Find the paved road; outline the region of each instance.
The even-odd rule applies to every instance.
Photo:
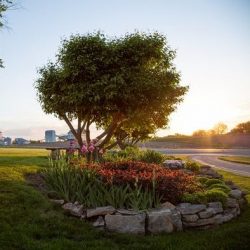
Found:
[[[218,168],[241,175],[246,176],[250,176],[250,165],[235,163],[228,162],[224,161],[218,159],[218,157],[223,155],[234,156],[238,155],[239,156],[249,156],[250,158],[250,149],[154,149],[156,150],[166,154],[175,155],[189,155],[192,159],[201,163],[204,164],[210,165],[216,168]]]
[[[241,175],[250,177],[250,165],[235,163],[225,161],[218,159],[218,155],[193,155],[190,157],[194,160],[199,162],[203,164],[207,164],[213,167],[218,168]]]

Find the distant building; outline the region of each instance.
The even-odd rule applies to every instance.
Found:
[[[67,135],[67,140],[74,140],[75,138],[75,137],[71,131],[69,131]]]
[[[56,142],[56,134],[55,130],[46,130],[45,133],[45,142]]]
[[[70,130],[68,133],[63,135],[60,135],[56,136],[60,139],[59,140],[65,141],[74,140],[76,139],[72,132]],[[82,133],[82,140],[85,141],[86,141],[86,134],[84,130]]]
[[[15,138],[14,142],[12,143],[19,145],[23,145],[31,143],[27,140],[23,138]]]
[[[4,140],[4,145],[8,146],[11,145],[12,140],[11,139],[10,137],[5,137]]]
[[[11,145],[11,138],[9,137],[3,137],[3,134],[0,130],[0,145],[3,146]]]

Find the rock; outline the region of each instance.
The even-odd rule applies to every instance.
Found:
[[[103,227],[105,224],[105,222],[102,216],[99,216],[96,220],[92,225],[95,227]]]
[[[219,213],[223,212],[223,210],[222,203],[220,202],[210,202],[209,204],[208,202],[208,207],[211,208],[213,208],[215,213]]]
[[[81,217],[83,213],[83,205],[78,205],[78,204],[76,205],[72,203],[66,203],[61,207],[66,211],[70,213],[70,214],[74,216]]]
[[[228,180],[224,182],[226,183],[225,184],[230,187],[230,188],[234,190],[235,189],[239,189],[239,187],[232,182],[234,181]]]
[[[247,200],[244,198],[242,198],[238,200],[238,203],[241,209],[242,209],[243,207],[244,209],[247,204]]]
[[[59,205],[63,205],[64,204],[64,200],[60,199],[61,200],[54,199],[50,199],[51,202]]]
[[[236,199],[240,199],[242,196],[242,191],[238,189],[233,189],[235,190],[231,190],[229,193],[230,196]]]
[[[145,220],[146,216],[144,212],[136,215],[121,215],[117,214],[113,215],[107,214],[105,217],[106,226],[107,230],[114,232],[124,233],[141,234],[145,234]]]
[[[224,215],[223,216],[223,222],[227,222],[233,219],[234,218],[233,214],[229,213]]]
[[[239,207],[239,205],[236,199],[232,198],[227,198],[226,205],[226,207],[231,208],[235,208]]]
[[[238,215],[238,208],[229,208],[231,209],[226,209],[224,212],[225,215],[231,214],[233,217],[237,217]]]
[[[163,208],[174,209],[176,208],[176,206],[169,202],[166,202],[160,205],[162,206],[159,207]]]
[[[174,226],[174,230],[178,231],[182,231],[183,230],[183,226],[181,218],[181,216],[180,212],[176,209],[174,210],[172,210],[171,216],[172,222]]]
[[[193,214],[200,212],[206,209],[206,205],[200,204],[196,204],[184,203],[180,203],[176,208],[180,211],[182,215]]]
[[[216,224],[220,224],[224,223],[224,216],[222,214],[218,214],[214,216],[215,222]]]
[[[208,218],[214,215],[215,214],[216,214],[214,209],[212,208],[207,208],[205,211],[199,212],[199,217],[201,218],[205,218],[203,219]]]
[[[182,217],[185,222],[194,222],[198,220],[199,218],[197,214],[193,214],[195,215],[183,215]]]
[[[104,207],[98,207],[94,209],[87,209],[87,218],[93,217],[95,216],[99,216],[103,215],[112,214],[116,211],[114,207],[110,206],[106,206]]]
[[[183,169],[185,165],[185,163],[181,160],[167,160],[163,162],[163,166],[170,169]]]
[[[222,175],[218,174],[214,169],[211,168],[213,167],[206,165],[204,165],[200,167],[200,174],[212,177],[212,178],[216,178],[218,179],[222,178]]]
[[[183,222],[183,225],[186,227],[199,227],[209,225],[215,224],[216,221],[214,217],[210,217],[212,218],[202,219],[197,220],[199,221],[193,222]]]
[[[148,232],[155,234],[164,232],[169,233],[173,232],[176,228],[177,231],[181,231],[182,229],[181,215],[180,214],[177,210],[171,210],[167,208],[161,208],[163,209],[158,209],[152,210],[147,214],[148,220]]]
[[[124,209],[117,209],[116,212],[116,214],[129,215],[136,215],[140,213],[134,210],[128,209],[130,210]]]

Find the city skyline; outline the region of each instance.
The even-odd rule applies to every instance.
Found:
[[[182,85],[189,85],[189,91],[175,113],[171,115],[170,129],[158,132],[159,136],[176,133],[189,134],[198,129],[208,129],[220,121],[226,123],[231,130],[238,123],[250,120],[250,79],[248,71],[250,58],[250,5],[248,1],[192,1],[192,5],[184,1],[127,1],[123,3],[119,1],[85,1],[76,1],[74,5],[67,1],[46,1],[20,1],[22,8],[7,12],[6,17],[10,29],[3,29],[0,34],[0,56],[4,61],[5,68],[0,70],[0,83],[2,95],[0,101],[0,129],[7,136],[31,139],[43,139],[45,130],[54,129],[61,133],[69,130],[66,124],[50,115],[44,114],[36,98],[36,94],[33,85],[37,77],[37,69],[45,64],[50,60],[54,60],[62,39],[76,33],[85,34],[93,31],[100,30],[109,36],[119,36],[139,30],[143,32],[156,31],[166,35],[171,48],[177,50],[176,67],[182,74]]]

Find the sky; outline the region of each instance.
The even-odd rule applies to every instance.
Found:
[[[189,91],[176,111],[171,115],[168,129],[160,130],[156,135],[163,136],[176,133],[189,134],[198,129],[209,129],[219,122],[225,122],[230,129],[240,122],[250,120],[250,0],[177,0],[173,1],[163,0],[52,0],[18,0],[17,8],[6,13],[7,27],[0,31],[0,56],[4,61],[5,68],[0,70],[0,129],[4,136],[17,137],[23,137],[27,139],[43,139],[45,129],[55,129],[58,135],[69,130],[64,122],[44,113],[37,100],[34,83],[38,77],[37,70],[48,62],[54,60],[62,39],[74,34],[84,34],[95,31],[100,31],[110,37],[118,37],[135,31],[150,32],[158,31],[166,36],[170,47],[178,52],[175,61],[176,69],[181,72],[181,85],[189,85]]]

